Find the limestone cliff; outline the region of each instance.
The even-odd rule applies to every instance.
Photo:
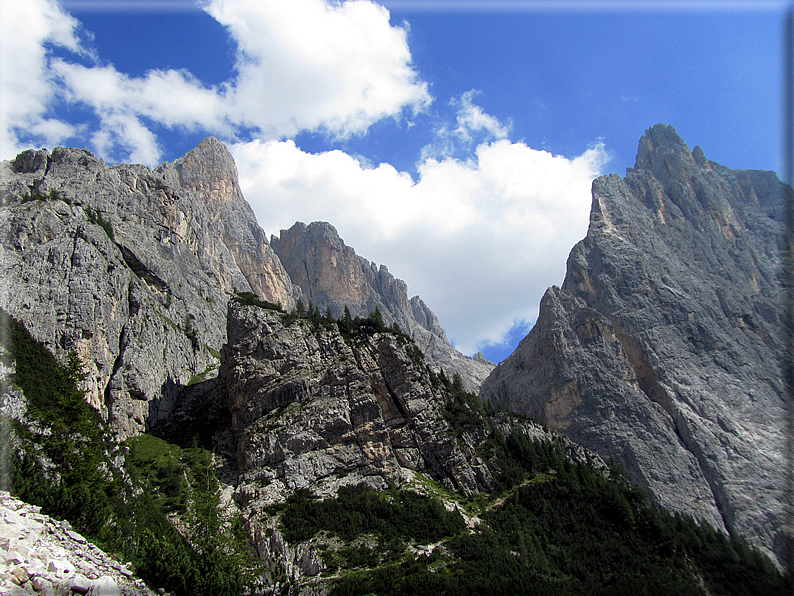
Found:
[[[636,164],[623,179],[615,174],[594,180],[591,219],[587,237],[571,250],[563,288],[550,288],[544,296],[536,325],[515,351],[482,385],[482,398],[536,417],[604,457],[614,456],[655,501],[673,510],[684,511],[721,528],[730,529],[781,555],[784,463],[783,443],[784,393],[779,364],[781,345],[779,257],[782,228],[778,214],[784,186],[772,172],[732,170],[707,160],[699,146],[691,152],[670,126],[656,125],[640,141]]]
[[[352,315],[365,317],[378,308],[388,326],[395,322],[415,341],[431,365],[450,374],[458,373],[468,388],[475,391],[495,366],[480,355],[473,360],[453,348],[437,318],[418,295],[409,300],[406,283],[394,277],[384,265],[379,266],[357,255],[353,249],[345,244],[333,226],[324,222],[315,222],[308,225],[298,222],[288,230],[282,230],[279,237],[271,236],[271,244],[294,283],[300,287],[304,296],[324,312],[327,306],[336,318],[341,318],[346,305]]]
[[[218,351],[225,341],[226,301],[231,289],[255,290],[266,299],[290,305],[300,294],[274,256],[248,205],[241,198],[233,160],[221,142],[210,137],[182,159],[153,171],[140,165],[109,166],[85,150],[62,148],[22,152],[17,158],[0,164],[0,306],[25,323],[33,335],[61,357],[74,350],[86,367],[90,402],[111,419],[122,437],[142,431],[147,424],[169,415],[174,395],[195,376],[218,368]]]
[[[60,358],[75,350],[88,372],[86,385],[92,405],[103,412],[121,436],[133,435],[169,416],[175,398],[191,380],[213,375],[219,364],[219,350],[226,340],[226,304],[233,291],[248,291],[290,310],[301,296],[322,308],[329,305],[338,317],[346,305],[354,315],[366,316],[378,306],[389,324],[395,320],[414,337],[430,361],[450,373],[459,372],[469,387],[476,389],[493,366],[483,360],[472,360],[453,350],[434,314],[418,297],[408,300],[406,284],[354,254],[328,224],[296,225],[284,239],[273,239],[281,254],[276,254],[239,189],[236,165],[226,146],[211,136],[186,155],[152,170],[140,165],[109,166],[86,150],[63,148],[23,152],[14,160],[0,163],[0,307],[19,319]]]
[[[265,308],[241,304],[234,300],[229,302],[228,341],[223,350],[219,377],[192,386],[182,394],[166,432],[189,436],[194,432],[204,432],[207,443],[228,462],[222,473],[234,488],[234,497],[251,538],[266,565],[298,583],[318,581],[326,565],[309,544],[289,544],[280,532],[279,518],[268,507],[283,502],[298,489],[308,489],[317,496],[335,496],[341,487],[364,484],[381,491],[392,485],[407,486],[423,492],[420,478],[430,477],[456,492],[468,496],[492,489],[493,480],[501,473],[495,460],[481,458],[476,450],[495,433],[504,438],[517,431],[539,441],[559,440],[568,458],[606,468],[601,459],[534,423],[497,412],[483,419],[477,430],[462,431],[451,426],[444,408],[456,398],[434,381],[417,347],[406,336],[388,332],[369,332],[352,337],[343,335],[335,323],[323,325]]]
[[[231,417],[231,426],[236,442],[238,468],[241,472],[241,491],[267,495],[312,485],[369,482],[381,489],[403,479],[403,469],[426,472],[466,495],[490,485],[490,472],[473,455],[473,449],[463,452],[440,410],[445,402],[442,394],[431,386],[422,360],[412,356],[409,342],[391,333],[379,333],[346,341],[335,326],[315,326],[303,318],[291,323],[275,311],[230,302],[228,334],[219,380]]]

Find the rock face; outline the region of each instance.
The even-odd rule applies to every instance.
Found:
[[[91,596],[153,596],[153,592],[149,590],[141,580],[134,577],[131,570],[112,558],[72,529],[68,522],[55,520],[40,513],[39,508],[22,502],[11,496],[5,491],[0,491],[0,592],[10,596],[21,596],[41,594],[87,594]]]
[[[324,222],[315,222],[308,225],[298,222],[288,230],[282,230],[279,237],[271,236],[271,244],[294,283],[300,287],[304,296],[324,312],[327,307],[337,319],[342,317],[346,305],[352,315],[365,317],[378,307],[386,324],[397,323],[419,346],[429,363],[437,369],[444,369],[450,376],[458,372],[467,388],[475,392],[493,368],[493,364],[481,357],[469,358],[453,348],[437,318],[418,295],[408,300],[407,284],[392,275],[384,265],[379,266],[357,255],[353,249],[345,244],[333,226]]]
[[[198,393],[211,392],[224,412],[209,410],[216,450],[229,460],[236,501],[251,539],[274,577],[283,577],[302,585],[318,581],[326,565],[310,544],[288,544],[278,527],[278,515],[268,511],[268,506],[284,502],[296,490],[306,488],[318,496],[334,496],[340,487],[364,484],[381,491],[392,485],[411,487],[419,474],[427,475],[461,494],[470,495],[490,489],[499,469],[495,461],[483,461],[474,450],[493,431],[507,438],[516,430],[535,440],[560,441],[566,455],[576,461],[587,461],[606,470],[599,457],[533,423],[495,412],[478,431],[454,432],[443,411],[452,396],[441,387],[434,387],[421,353],[407,338],[391,333],[375,333],[343,338],[336,325],[321,326],[260,307],[229,302],[228,337],[218,378],[195,386]],[[205,417],[199,407],[193,415]],[[187,418],[192,409],[184,408]]]
[[[246,501],[267,499],[268,494],[282,495],[310,485],[321,491],[335,492],[339,485],[366,482],[380,489],[403,479],[403,469],[425,472],[466,495],[490,485],[490,472],[460,446],[441,412],[445,400],[431,386],[422,362],[410,357],[407,342],[388,332],[346,341],[334,325],[330,330],[301,319],[286,325],[284,316],[274,311],[230,302],[228,343],[224,348],[219,380],[231,417],[231,426],[235,437],[241,490],[248,495]]]
[[[91,403],[109,417],[121,437],[134,434],[169,414],[174,395],[195,375],[218,368],[218,351],[225,341],[226,301],[231,289],[258,291],[263,298],[289,306],[300,295],[272,252],[251,211],[240,195],[234,162],[218,139],[209,138],[175,164],[164,164],[156,172],[139,165],[108,166],[87,151],[64,148],[23,152],[14,161],[0,163],[0,288],[0,306],[20,320],[58,356],[75,350],[89,374],[86,383]]]
[[[278,517],[268,513],[267,505],[281,503],[297,489],[308,488],[316,495],[335,495],[340,487],[364,483],[379,491],[408,481],[420,471],[469,496],[491,485],[492,470],[474,454],[472,438],[457,438],[442,413],[445,397],[430,386],[425,366],[417,352],[412,359],[407,349],[409,343],[388,332],[346,341],[334,325],[329,329],[301,320],[285,323],[285,317],[274,311],[229,302],[228,344],[223,348],[223,363],[219,376],[220,394],[230,414],[232,442],[236,462],[235,497],[254,545],[275,578],[283,572],[290,581],[301,583],[318,576],[326,568],[320,555],[306,544],[289,545],[278,528]]]
[[[699,146],[691,152],[670,126],[656,125],[640,141],[636,164],[623,179],[615,174],[594,180],[591,219],[587,237],[571,250],[563,288],[551,287],[543,298],[537,324],[509,358],[498,366],[482,386],[482,398],[537,418],[605,458],[614,456],[657,503],[743,535],[762,547],[783,555],[784,391],[780,369],[781,341],[779,258],[782,234],[779,209],[785,186],[770,172],[731,170],[707,160]]]
[[[241,193],[233,157],[219,140],[209,137],[180,159],[152,170],[140,165],[108,166],[88,151],[68,148],[23,152],[14,160],[0,163],[0,306],[23,323],[61,359],[74,350],[89,373],[85,383],[91,404],[102,412],[122,438],[140,432],[170,416],[175,398],[191,380],[214,375],[219,365],[219,350],[226,340],[226,305],[233,290],[246,291],[291,310],[300,298],[341,313],[348,299],[352,314],[366,315],[379,306],[388,322],[396,321],[415,336],[430,360],[450,372],[459,372],[474,390],[493,366],[461,355],[450,346],[435,316],[417,297],[408,302],[405,283],[356,256],[327,224],[313,224],[307,228],[328,233],[278,243],[290,266],[288,274]],[[332,263],[325,258],[340,251],[344,258]],[[289,277],[298,270],[298,286]],[[295,263],[313,263],[310,270]]]

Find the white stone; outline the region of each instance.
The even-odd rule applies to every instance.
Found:
[[[89,596],[120,596],[119,586],[114,578],[106,575],[101,577],[93,582],[88,593]]]
[[[57,559],[55,560],[50,560],[47,567],[47,571],[55,574],[57,578],[62,578],[74,572],[74,566],[69,561]]]

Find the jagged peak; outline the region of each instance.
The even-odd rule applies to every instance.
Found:
[[[687,161],[695,163],[692,153],[689,148],[672,126],[663,124],[656,124],[645,131],[639,142],[635,165],[635,169],[650,170],[658,179],[664,173],[664,162],[667,156],[674,154]]]
[[[281,241],[290,242],[294,242],[300,239],[314,243],[321,242],[335,247],[338,249],[344,249],[348,248],[334,226],[328,222],[320,221],[315,221],[308,224],[297,221],[288,229],[281,229],[278,237],[271,235],[271,244]]]
[[[201,141],[195,148],[173,162],[173,166],[178,173],[180,184],[185,188],[202,193],[213,199],[231,199],[231,195],[238,187],[238,173],[234,158],[224,143],[215,137],[211,136]]]

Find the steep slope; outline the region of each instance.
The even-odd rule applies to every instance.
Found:
[[[139,164],[110,167],[87,151],[67,148],[23,152],[14,160],[0,163],[0,287],[0,306],[25,323],[33,335],[61,357],[74,350],[89,373],[86,382],[91,404],[112,420],[116,430],[124,437],[142,431],[147,424],[168,415],[175,394],[195,376],[218,367],[218,351],[225,341],[226,301],[233,288],[258,291],[263,297],[290,305],[300,294],[274,256],[237,186],[237,173],[227,149],[211,137],[175,164],[164,164],[157,173]]]
[[[346,330],[343,323],[310,320],[233,300],[229,303],[228,342],[222,353],[223,362],[218,379],[196,385],[197,395],[215,395],[200,407],[178,408],[186,416],[179,424],[194,428],[205,417],[212,419],[209,431],[214,450],[228,459],[226,473],[235,488],[235,496],[254,545],[276,577],[277,568],[291,581],[314,581],[326,567],[314,546],[288,543],[273,509],[304,488],[313,494],[333,498],[343,489],[363,485],[381,492],[392,486],[418,486],[428,477],[465,497],[493,490],[496,480],[504,474],[493,456],[486,460],[477,453],[484,444],[516,434],[528,440],[551,441],[554,435],[536,424],[495,413],[486,421],[449,392],[449,381],[432,374],[416,345],[403,334],[394,333],[371,321],[361,321],[359,327]],[[559,436],[560,449],[571,459],[606,468],[603,462]],[[455,406],[477,422],[469,428],[455,428],[450,420]]]
[[[357,594],[522,593],[542,594],[627,593],[640,589],[656,593],[718,594],[743,593],[762,595],[783,593],[781,579],[770,562],[737,541],[728,542],[714,530],[654,509],[642,492],[593,453],[527,419],[487,409],[477,398],[431,372],[408,337],[387,329],[374,317],[352,323],[313,316],[302,319],[240,296],[229,304],[229,334],[219,378],[194,386],[198,395],[216,392],[216,397],[198,408],[180,408],[188,428],[200,428],[202,419],[214,453],[227,461],[222,473],[231,481],[242,519],[266,569],[261,578],[273,593]]]
[[[279,237],[271,236],[271,245],[295,284],[299,286],[307,298],[323,312],[329,307],[336,318],[341,318],[344,308],[348,307],[352,316],[366,316],[378,307],[387,325],[396,322],[418,345],[431,365],[450,374],[459,373],[467,388],[475,391],[495,366],[478,354],[473,360],[454,349],[436,317],[418,295],[408,300],[407,285],[403,281],[394,277],[383,264],[379,267],[360,256],[340,238],[334,227],[324,222],[315,222],[308,225],[298,222],[288,230],[282,230]]]
[[[481,398],[536,417],[604,457],[614,456],[655,501],[673,510],[688,512],[718,527],[730,529],[782,555],[784,393],[779,364],[781,349],[779,245],[783,230],[777,215],[784,187],[772,172],[732,170],[707,160],[699,146],[691,152],[670,126],[656,125],[640,141],[636,164],[622,180],[617,174],[599,178],[593,183],[593,202],[588,236],[571,250],[563,288],[550,288],[544,296],[536,325],[515,351],[483,384]]]
[[[89,372],[85,384],[91,404],[109,418],[121,436],[131,436],[170,416],[175,396],[192,380],[213,375],[219,364],[219,351],[226,339],[226,304],[233,291],[253,292],[261,298],[291,310],[301,297],[321,307],[330,306],[339,317],[347,304],[353,313],[365,316],[379,306],[387,323],[396,321],[415,337],[431,362],[451,373],[459,372],[469,387],[476,388],[493,366],[483,360],[475,361],[455,352],[431,310],[417,297],[408,302],[405,284],[356,255],[326,223],[308,226],[321,234],[277,243],[300,284],[294,284],[240,191],[236,166],[226,146],[211,136],[186,155],[153,171],[141,165],[108,166],[88,151],[65,148],[23,152],[14,160],[0,163],[0,306],[22,321],[62,359],[73,350]],[[338,262],[319,259],[335,252],[344,256]],[[311,270],[295,264],[312,262]]]

